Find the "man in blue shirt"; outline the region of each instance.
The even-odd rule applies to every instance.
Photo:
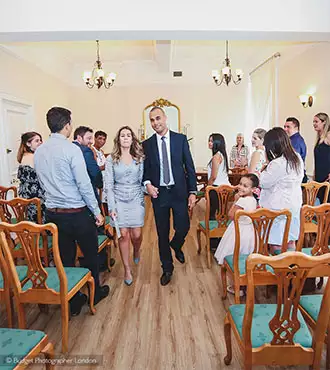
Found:
[[[82,151],[68,140],[72,132],[71,117],[71,112],[65,108],[53,107],[47,112],[47,123],[51,133],[49,140],[39,147],[34,156],[34,165],[39,179],[45,191],[46,218],[47,222],[52,222],[57,225],[58,229],[59,246],[62,262],[65,267],[73,267],[75,263],[77,241],[86,259],[86,267],[90,269],[95,282],[95,296],[94,303],[96,304],[108,295],[110,290],[108,285],[100,286],[99,278],[97,226],[101,226],[104,222],[87,170]],[[76,315],[80,313],[82,307],[88,299],[85,295],[77,293],[70,301],[71,314]]]
[[[300,123],[298,119],[294,117],[288,117],[285,122],[284,129],[290,138],[291,143],[295,151],[300,154],[301,158],[303,159],[304,163],[306,158],[307,150],[305,142],[303,138],[300,134]],[[304,174],[303,183],[307,183],[308,179],[305,171]]]

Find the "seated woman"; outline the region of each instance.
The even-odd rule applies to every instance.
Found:
[[[22,135],[20,144],[17,155],[17,160],[20,165],[18,169],[17,177],[20,181],[18,192],[19,197],[27,199],[38,198],[41,200],[42,223],[45,223],[45,204],[44,206],[45,196],[44,191],[39,182],[34,166],[34,152],[42,143],[42,138],[40,134],[36,132],[27,132]],[[37,222],[37,210],[34,205],[30,205],[27,210],[27,219],[33,222]]]
[[[295,249],[295,241],[298,240],[300,225],[300,211],[302,204],[302,192],[301,185],[304,174],[304,165],[300,156],[294,151],[289,138],[283,129],[279,127],[275,127],[267,132],[264,138],[264,142],[268,164],[266,168],[261,172],[260,179],[261,194],[260,197],[260,206],[268,209],[275,210],[289,209],[292,214],[292,218],[290,227],[288,248]],[[272,254],[281,249],[282,242],[285,226],[285,219],[277,218],[273,224],[269,238],[270,250]]]
[[[264,143],[264,139],[266,132],[267,131],[261,128],[257,128],[253,133],[251,143],[252,141],[252,145],[255,149],[251,157],[251,160],[249,166],[249,173],[254,173],[259,176],[261,171],[261,170],[266,163],[265,150]]]

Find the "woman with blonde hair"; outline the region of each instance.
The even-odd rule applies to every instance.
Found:
[[[142,241],[142,228],[144,224],[145,207],[144,204],[144,194],[142,184],[144,155],[142,147],[132,129],[128,125],[120,128],[115,137],[113,151],[107,158],[105,170],[105,190],[107,194],[107,199],[111,225],[120,227],[120,232],[119,245],[121,256],[125,271],[125,276],[124,281],[127,286],[131,285],[133,281],[129,260],[129,251],[130,241],[132,241],[134,250],[133,255],[134,263],[138,264],[140,257],[140,248]]]
[[[319,113],[314,116],[313,123],[314,129],[317,133],[316,142],[314,149],[314,167],[315,171],[314,176],[315,181],[319,182],[330,181],[330,123],[329,116],[325,113]],[[318,193],[318,197],[322,203],[323,202],[324,194],[324,189],[320,189]]]
[[[267,131],[261,128],[257,128],[259,129],[254,130],[251,141],[253,146],[256,150],[253,152],[249,166],[249,173],[253,173],[259,176],[260,176],[261,171],[264,166],[266,163],[265,147],[264,147],[263,143],[266,132]]]
[[[42,138],[40,134],[36,132],[27,132],[21,135],[21,141],[17,155],[17,160],[19,164],[17,176],[20,182],[18,192],[19,197],[27,199],[35,198],[39,198],[41,202],[42,216],[42,223],[45,223],[45,204],[44,206],[45,196],[44,191],[39,182],[34,166],[34,152],[42,143]],[[37,210],[35,205],[30,205],[27,210],[27,219],[33,222],[37,222]]]

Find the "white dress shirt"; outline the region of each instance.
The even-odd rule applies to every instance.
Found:
[[[172,170],[171,161],[170,140],[170,132],[169,129],[165,135],[164,134],[165,139],[164,139],[166,144],[169,167],[170,177],[170,182],[166,185],[164,181],[163,167],[162,144],[162,136],[157,133],[156,134],[160,163],[160,186],[168,186],[173,185],[175,184],[173,175]]]

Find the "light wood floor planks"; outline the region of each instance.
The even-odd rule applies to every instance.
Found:
[[[92,369],[101,368],[115,370],[194,370],[243,369],[241,354],[233,336],[233,360],[231,366],[224,366],[223,359],[226,353],[223,331],[224,316],[228,305],[234,301],[231,295],[227,301],[222,301],[219,268],[214,261],[211,270],[207,269],[205,254],[197,255],[196,224],[203,216],[203,201],[199,203],[195,209],[191,228],[184,246],[186,264],[182,265],[176,261],[173,279],[168,286],[162,287],[159,282],[161,274],[157,243],[157,238],[151,204],[148,199],[141,261],[138,266],[132,266],[134,282],[130,288],[123,283],[123,271],[120,260],[119,251],[115,251],[116,263],[111,273],[102,273],[102,282],[110,284],[111,292],[109,297],[96,306],[97,312],[95,316],[90,316],[87,305],[78,317],[72,318],[69,324],[69,355],[103,355],[103,365],[98,367],[83,367]],[[40,313],[37,306],[26,306],[28,328],[44,330],[56,345],[55,350],[60,354],[61,344],[60,310],[55,306],[51,308],[48,314]],[[261,287],[257,298],[258,302],[265,302],[264,291]],[[0,327],[4,324],[4,307],[1,306]],[[260,370],[276,368],[260,366]],[[73,368],[72,365],[58,368]],[[284,367],[280,369],[290,369],[295,367]],[[41,368],[34,365],[30,368]],[[307,370],[307,366],[300,369]]]

